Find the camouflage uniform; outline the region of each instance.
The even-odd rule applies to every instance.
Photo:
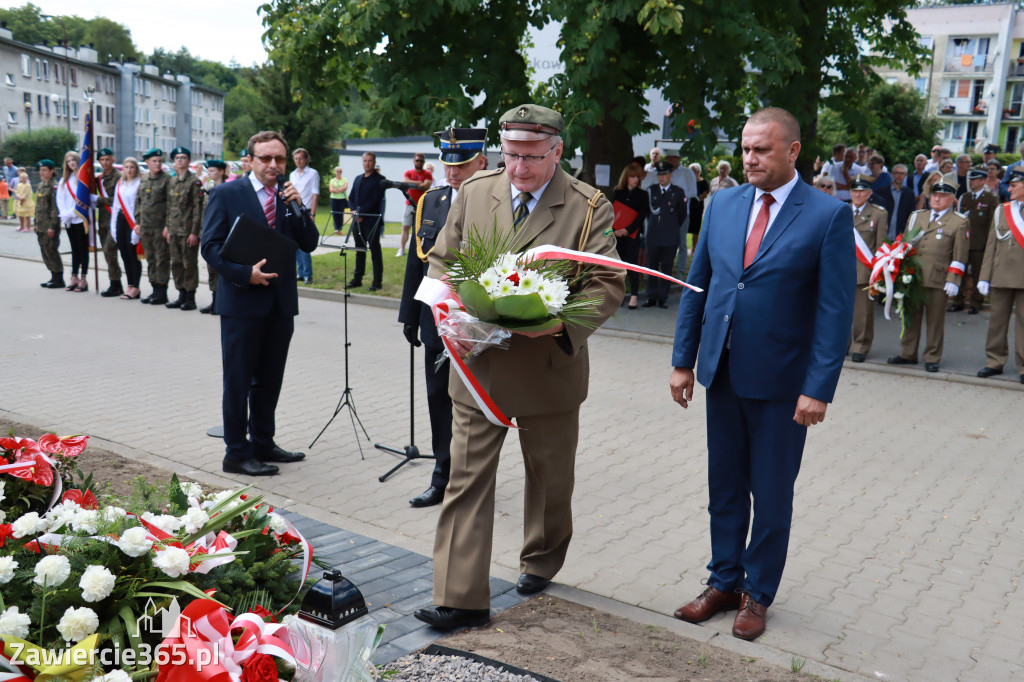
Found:
[[[150,173],[142,177],[135,208],[135,220],[141,231],[141,242],[145,252],[149,280],[152,285],[166,287],[169,279],[169,246],[163,235],[166,219],[167,201],[171,179],[168,173],[162,172],[156,174]]]
[[[194,292],[198,285],[198,262],[199,242],[194,246],[189,246],[187,240],[190,234],[195,235],[198,239],[201,233],[204,196],[201,183],[193,172],[188,171],[183,175],[177,176],[170,181],[168,194],[166,224],[170,239],[170,267],[175,286],[179,291]]]
[[[118,248],[110,233],[111,207],[114,200],[114,190],[121,175],[117,170],[112,168],[110,174],[101,174],[97,179],[102,191],[98,193],[97,199],[99,236],[108,270],[108,275],[111,282],[119,282],[122,273],[118,258]]]
[[[63,264],[59,252],[61,226],[56,201],[57,183],[56,176],[40,184],[36,201],[35,227],[43,261],[49,271],[56,275],[63,275]],[[50,229],[54,230],[54,236],[50,237],[47,233]]]

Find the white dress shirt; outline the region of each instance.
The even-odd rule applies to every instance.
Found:
[[[799,180],[799,176],[794,172],[793,178],[782,186],[770,192],[775,202],[769,208],[769,219],[764,234],[767,234],[779,212]],[[755,192],[755,199],[748,219],[748,223],[745,237],[749,238],[756,218],[761,209],[762,203],[762,197],[766,192],[756,187]]]

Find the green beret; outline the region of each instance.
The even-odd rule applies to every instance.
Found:
[[[249,156],[249,152],[247,148],[243,148],[240,153],[240,158],[244,158]]]
[[[163,153],[161,149],[157,148],[153,148],[148,151],[142,157],[144,161],[150,158],[155,157],[162,157]]]
[[[182,146],[178,146],[173,149],[170,154],[170,158],[173,160],[177,155],[183,154],[187,156],[191,159],[191,152],[189,149]]]
[[[224,161],[217,159],[206,162],[207,167],[213,168],[217,168],[221,170],[227,170],[227,165]]]
[[[558,135],[564,130],[564,120],[559,113],[549,108],[533,104],[523,104],[507,111],[499,120],[500,135],[502,139],[531,141],[546,139],[551,136]]]
[[[55,169],[56,167],[55,163],[49,159],[41,159],[37,164],[37,168],[41,168],[45,167],[46,168]]]
[[[114,156],[114,152],[109,148],[105,147],[98,150],[97,155],[97,159],[106,156]]]

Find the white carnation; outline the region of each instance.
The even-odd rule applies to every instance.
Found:
[[[97,532],[100,521],[100,512],[97,510],[79,509],[75,514],[71,521],[71,526],[75,531],[93,535]]]
[[[2,510],[0,510],[0,524],[3,524],[6,518],[6,514],[7,513]]]
[[[82,598],[88,602],[95,602],[103,600],[110,595],[115,584],[115,577],[106,567],[99,565],[90,565],[84,572],[79,582],[79,586],[82,590]]]
[[[93,682],[131,682],[132,679],[130,675],[122,670],[115,670],[100,677],[93,678]]]
[[[153,541],[148,536],[148,532],[145,528],[139,527],[135,527],[125,530],[116,544],[121,551],[131,557],[139,557],[149,552],[153,545]]]
[[[198,483],[192,482],[181,482],[180,487],[183,493],[188,497],[194,497],[198,498],[202,493],[202,488]]]
[[[269,514],[269,526],[273,532],[279,535],[282,535],[288,531],[288,525],[285,519],[277,514]]]
[[[30,512],[23,515],[14,521],[12,525],[13,537],[19,539],[28,536],[32,536],[49,529],[49,523],[39,517],[38,513],[34,512]]]
[[[902,282],[905,284],[910,284],[913,280],[913,276],[909,274],[906,274],[902,276]]]
[[[15,569],[20,565],[12,556],[2,556],[0,559],[0,584],[6,584],[13,578]]]
[[[70,575],[71,569],[69,560],[64,555],[48,555],[40,560],[35,567],[35,575],[34,582],[39,585],[44,587],[55,587],[64,583]]]
[[[236,495],[238,491],[229,491],[222,491],[216,494],[210,499],[203,503],[202,506],[205,510],[211,508]],[[233,502],[221,511],[229,511],[243,502],[241,500],[236,497]]]
[[[5,498],[5,482],[1,480],[0,481],[0,502],[2,502]]]
[[[162,551],[158,551],[153,559],[153,563],[155,567],[161,570],[170,577],[179,577],[187,573],[190,568],[190,558],[187,552],[183,549],[176,547],[168,547]]]
[[[150,512],[146,512],[140,517],[145,521],[168,533],[174,533],[181,526],[181,522],[177,517],[170,515],[155,515]]]
[[[103,520],[108,523],[114,523],[124,518],[127,514],[126,510],[120,507],[114,506],[107,506],[102,511]]]
[[[98,615],[88,607],[77,608],[69,607],[57,625],[58,630],[63,638],[69,642],[79,642],[95,632],[99,625]]]
[[[8,635],[24,639],[28,636],[29,632],[30,619],[28,615],[19,613],[19,606],[12,606],[0,613],[0,635]]]
[[[49,530],[56,531],[62,528],[73,520],[75,515],[80,508],[78,504],[69,500],[56,505],[47,512],[45,517],[48,521],[49,525]]]
[[[191,534],[197,533],[210,519],[208,514],[200,508],[196,507],[191,507],[185,515],[181,517],[180,521],[184,525],[186,533]]]
[[[899,300],[903,298],[904,298],[904,294],[901,292],[896,292],[892,295],[895,300]]]

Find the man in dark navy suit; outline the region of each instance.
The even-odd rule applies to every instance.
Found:
[[[285,451],[274,443],[276,409],[298,306],[294,259],[287,259],[291,266],[287,272],[271,273],[262,271],[266,258],[252,266],[231,262],[221,257],[221,249],[236,218],[243,214],[295,241],[304,252],[313,252],[319,235],[307,208],[302,206],[299,191],[287,182],[282,193],[278,191],[277,176],[284,173],[289,153],[287,142],[278,131],[263,131],[251,137],[248,146],[253,171],[236,182],[222,184],[211,190],[205,213],[201,245],[202,256],[220,275],[215,312],[220,315],[223,365],[223,419],[226,450],[223,471],[257,476],[277,474],[279,468],[269,462],[294,462],[304,459],[303,453]],[[288,203],[296,202],[300,209],[296,214]]]
[[[785,564],[792,516],[793,493],[808,426],[822,422],[837,385],[852,322],[856,276],[852,213],[849,206],[805,184],[794,171],[801,145],[798,121],[787,111],[769,107],[750,116],[742,132],[743,163],[750,184],[717,192],[709,201],[688,281],[705,291],[684,290],[679,309],[670,386],[673,399],[685,408],[693,397],[694,375],[707,390],[708,467],[711,546],[708,587],[701,595],[675,612],[676,618],[698,623],[720,612],[739,608],[733,626],[733,636],[752,640],[764,632],[767,610],[775,598]]]

